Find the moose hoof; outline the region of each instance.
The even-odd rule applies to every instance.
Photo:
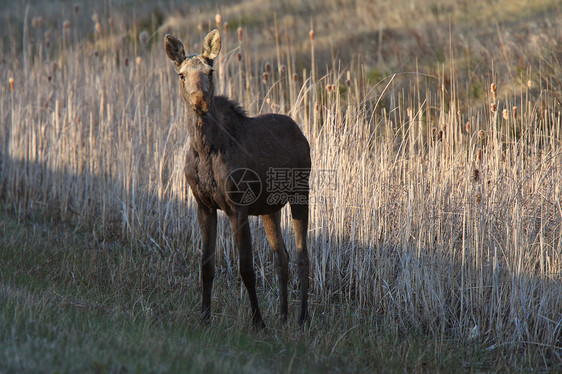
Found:
[[[206,326],[210,325],[211,319],[211,314],[209,311],[205,311],[201,313],[201,323]]]
[[[258,330],[262,330],[266,328],[265,321],[264,323],[263,319],[259,318],[260,319],[254,319],[253,322],[253,326]]]
[[[310,315],[307,313],[309,312],[303,311],[305,312],[301,312],[300,317],[299,315],[298,323],[300,327],[303,327],[306,323],[310,322]]]

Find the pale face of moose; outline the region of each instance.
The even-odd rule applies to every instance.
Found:
[[[165,49],[168,56],[176,65],[178,74],[180,78],[181,92],[187,104],[190,105],[196,114],[201,117],[206,115],[209,110],[214,92],[214,87],[212,79],[213,65],[214,60],[219,54],[221,47],[220,33],[216,29],[208,34],[203,42],[201,55],[190,55],[186,56],[182,42],[178,39],[170,35],[166,35],[165,40]]]

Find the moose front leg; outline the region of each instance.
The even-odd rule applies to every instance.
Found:
[[[265,325],[261,315],[258,303],[255,284],[256,284],[255,274],[253,266],[253,258],[251,238],[251,234],[248,219],[248,215],[246,211],[236,211],[229,217],[232,227],[239,254],[239,269],[240,275],[247,290],[250,301],[253,322],[256,327],[264,328]]]
[[[215,255],[216,239],[217,213],[215,209],[212,209],[202,205],[203,204],[198,204],[198,220],[202,235],[202,249],[201,268],[202,290],[202,312],[201,316],[203,321],[206,322],[210,319],[211,313],[211,300],[212,286],[215,270]]]

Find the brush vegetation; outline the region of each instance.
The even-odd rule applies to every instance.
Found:
[[[181,3],[171,10],[168,3],[148,6],[42,2],[28,6],[9,1],[2,16],[0,80],[0,202],[2,206],[0,277],[1,371],[77,371],[240,371],[507,370],[558,370],[562,365],[562,226],[561,7],[556,1],[394,2],[392,8],[358,0],[345,5],[338,1],[242,2],[225,7]],[[295,268],[292,276],[288,326],[279,325],[273,255],[259,219],[251,220],[258,293],[268,330],[255,333],[248,324],[249,308],[237,271],[237,257],[227,218],[219,214],[216,282],[213,297],[214,316],[209,328],[198,324],[200,237],[193,198],[188,191],[183,170],[186,148],[186,109],[176,86],[176,75],[163,50],[163,34],[172,33],[186,41],[186,53],[200,52],[197,42],[215,26],[222,32],[223,52],[216,62],[215,89],[241,103],[250,115],[273,111],[294,117],[311,143],[313,169],[308,243],[311,257],[310,325],[302,331],[296,327]],[[296,256],[289,211],[284,209],[281,220],[290,257]]]

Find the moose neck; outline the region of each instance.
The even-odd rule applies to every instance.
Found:
[[[190,123],[190,135],[192,139],[192,145],[197,153],[202,154],[209,154],[223,150],[228,144],[228,129],[226,129],[221,114],[217,111],[215,103],[215,97],[213,96],[210,101],[208,110],[206,114],[200,115],[191,110],[195,118]]]

